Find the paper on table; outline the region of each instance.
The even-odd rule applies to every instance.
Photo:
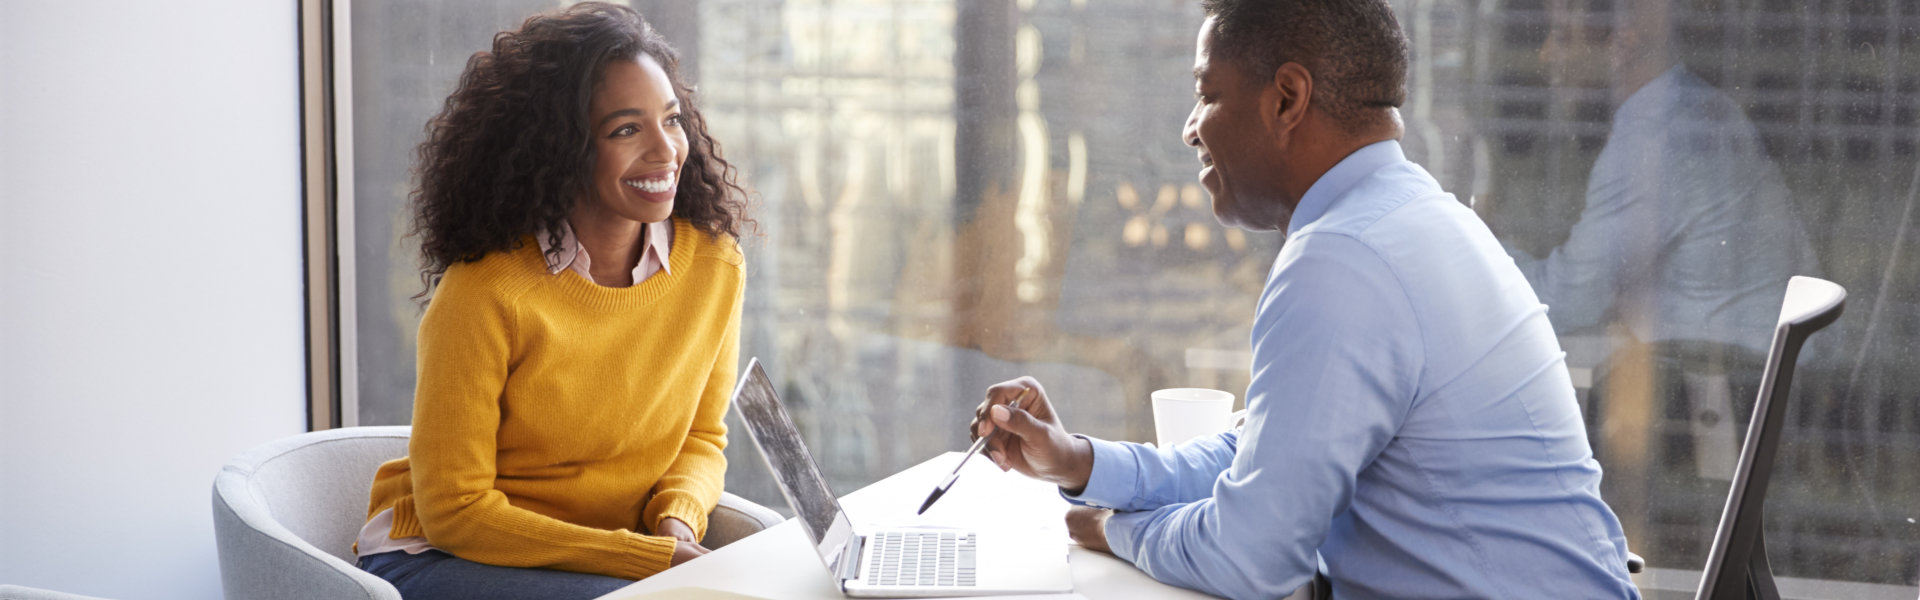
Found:
[[[765,598],[725,591],[698,587],[678,587],[674,588],[630,595],[621,595],[617,592],[602,598],[605,600],[763,600],[770,600]]]
[[[948,598],[943,600],[1087,600],[1085,596],[1076,593],[1058,594],[1022,595],[1002,596],[982,596],[958,598]]]
[[[896,497],[879,497],[855,492],[842,500],[847,512],[866,523],[889,526],[957,527],[978,529],[1063,527],[1067,503],[1059,498],[1056,487],[1014,472],[1002,472],[989,461],[970,461],[962,470],[962,477],[944,497],[924,514],[914,514],[916,500],[902,503]],[[1017,505],[1008,505],[1004,497],[1045,498],[1039,505],[1024,500]],[[930,468],[927,475],[945,477],[945,471]],[[939,465],[951,469],[951,462],[941,461]],[[958,461],[958,454],[948,460]],[[929,486],[939,482],[929,480]]]
[[[603,600],[731,600],[769,600],[760,597],[698,587],[678,587],[654,592],[625,596],[617,594],[606,596]],[[1059,594],[1022,595],[1004,596],[985,596],[950,598],[945,600],[1087,600],[1086,596],[1076,593]]]

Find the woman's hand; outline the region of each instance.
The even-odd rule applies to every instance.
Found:
[[[672,566],[676,566],[710,552],[711,551],[696,543],[684,541],[678,541],[672,558],[670,564]]]
[[[684,522],[674,517],[664,517],[660,522],[657,528],[656,535],[672,537],[679,541],[697,545],[699,541],[696,537],[691,527]]]
[[[707,554],[710,550],[700,545],[691,527],[679,519],[672,517],[665,517],[660,522],[657,528],[656,535],[671,537],[677,540],[675,551],[670,564],[675,566],[692,559]]]

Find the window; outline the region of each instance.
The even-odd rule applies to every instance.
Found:
[[[1850,290],[1848,313],[1806,350],[1769,502],[1767,538],[1777,575],[1913,586],[1920,556],[1912,499],[1920,492],[1920,407],[1920,259],[1914,213],[1920,186],[1920,11],[1901,1],[1684,0],[1644,4],[1627,0],[1395,0],[1413,49],[1405,149],[1464,201],[1471,201],[1529,271],[1552,310],[1606,475],[1604,494],[1624,522],[1632,547],[1657,568],[1696,570],[1703,565],[1758,380],[1751,353],[1764,350],[1787,274],[1821,274]],[[1045,382],[1073,430],[1116,439],[1152,440],[1150,390],[1194,385],[1244,393],[1254,304],[1282,238],[1220,227],[1178,134],[1189,107],[1198,3],[1157,0],[658,0],[633,3],[680,49],[699,89],[714,134],[754,190],[762,237],[746,239],[750,278],[742,354],[763,359],[836,489],[843,493],[966,443],[964,427],[987,384],[1029,373]],[[351,2],[349,201],[342,201],[343,364],[351,425],[408,422],[420,284],[405,209],[413,148],[470,54],[552,1],[410,2]],[[734,436],[729,491],[784,509],[750,442]],[[1689,297],[1737,287],[1736,300],[1692,304]]]
[[[1767,506],[1767,541],[1776,575],[1912,585],[1916,568],[1915,525],[1898,512],[1917,484],[1911,472],[1891,466],[1911,455],[1920,423],[1912,406],[1920,293],[1912,236],[1919,130],[1913,93],[1920,80],[1920,13],[1900,2],[1619,2],[1422,3],[1403,14],[1416,47],[1416,87],[1430,80],[1432,92],[1408,111],[1410,139],[1450,189],[1490,202],[1491,225],[1517,253],[1547,304],[1583,392],[1590,434],[1606,472],[1604,491],[1635,547],[1656,567],[1697,568],[1704,563],[1744,435],[1786,275],[1816,275],[1837,281],[1851,292],[1846,315],[1805,349]]]

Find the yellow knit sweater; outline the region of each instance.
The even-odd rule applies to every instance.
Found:
[[[393,539],[424,535],[433,546],[470,561],[502,566],[547,568],[638,579],[668,568],[676,544],[672,538],[646,535],[665,517],[679,518],[704,537],[707,516],[717,503],[724,480],[725,415],[736,376],[744,274],[740,250],[729,236],[713,237],[678,220],[666,271],[628,288],[603,288],[569,270],[550,275],[534,241],[448,269],[422,320],[418,344],[418,378],[409,456],[382,464],[374,479],[368,517],[393,508]]]

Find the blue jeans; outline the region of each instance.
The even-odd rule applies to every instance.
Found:
[[[432,550],[416,555],[397,550],[363,557],[359,560],[360,568],[393,584],[407,600],[471,599],[476,600],[557,600],[592,599],[617,590],[634,582],[613,577],[544,569],[501,567],[468,561],[439,550]]]

